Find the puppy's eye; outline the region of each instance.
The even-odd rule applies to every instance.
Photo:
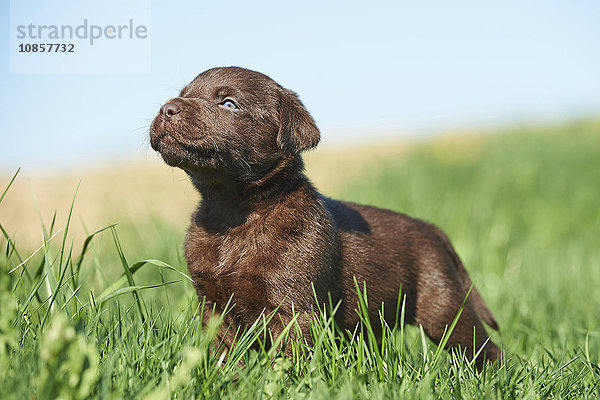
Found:
[[[225,107],[233,109],[237,109],[238,108],[234,101],[228,99],[219,104]]]

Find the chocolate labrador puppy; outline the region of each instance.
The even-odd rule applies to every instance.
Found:
[[[150,129],[151,145],[168,165],[184,169],[201,195],[201,201],[191,220],[185,245],[185,254],[200,302],[204,302],[207,318],[213,308],[222,313],[231,297],[234,307],[226,313],[218,341],[227,347],[231,346],[235,332],[254,323],[263,313],[277,312],[268,325],[275,338],[296,312],[305,340],[310,341],[309,314],[316,300],[322,304],[341,304],[334,318],[340,328],[352,330],[358,322],[356,280],[361,289],[366,282],[372,324],[380,334],[379,311],[383,302],[385,319],[390,326],[396,325],[396,307],[400,289],[405,299],[405,322],[422,326],[425,333],[437,344],[457,314],[472,282],[446,235],[435,226],[402,214],[369,206],[334,200],[320,195],[303,173],[302,152],[316,146],[320,139],[319,129],[295,93],[284,88],[263,74],[238,67],[212,68],[202,73],[161,108]],[[461,347],[469,355],[483,347],[476,364],[481,368],[484,359],[494,361],[500,356],[499,348],[489,340],[481,320],[496,330],[498,325],[477,290],[473,288],[447,345],[449,349]]]

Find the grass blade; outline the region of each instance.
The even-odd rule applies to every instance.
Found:
[[[124,254],[114,226],[111,226],[111,230],[117,251],[121,261],[128,283],[131,288],[136,286],[134,279],[127,261]],[[131,292],[137,305],[142,322],[146,321],[140,297],[136,289],[131,291]]]
[[[131,293],[143,290],[162,287],[173,284],[183,281],[183,279],[176,280],[167,282],[163,282],[155,284],[129,286],[115,290],[110,295],[100,298],[95,299],[95,303],[100,306],[110,300],[114,298],[127,293]]]
[[[1,203],[9,189],[12,185],[15,180],[21,169],[20,166],[15,173],[12,177],[12,178],[7,185],[2,194],[0,197],[0,203]]]

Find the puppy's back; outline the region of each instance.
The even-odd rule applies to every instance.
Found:
[[[421,220],[399,213],[375,207],[329,199],[325,199],[326,206],[339,233],[342,246],[341,254],[344,291],[348,297],[355,289],[354,278],[366,282],[370,304],[377,308],[383,301],[389,311],[395,307],[400,287],[406,296],[406,316],[409,323],[418,322],[417,307],[418,303],[417,294],[422,298],[428,298],[427,292],[435,292],[431,297],[447,302],[441,306],[451,310],[458,310],[472,282],[467,272],[444,232],[435,226]],[[491,312],[474,287],[469,296],[468,303],[482,320],[494,329],[498,330],[498,326]],[[454,296],[443,297],[445,292],[453,292]],[[455,296],[461,292],[464,296]]]

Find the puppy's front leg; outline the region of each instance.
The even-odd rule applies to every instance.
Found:
[[[221,324],[220,324],[215,338],[212,342],[210,348],[214,350],[216,355],[220,358],[223,353],[227,355],[231,349],[236,334],[238,330],[238,325],[228,313],[222,316],[221,311],[215,302],[204,298],[203,303],[199,306],[204,308],[200,310],[202,317],[202,323],[203,327],[208,326],[209,321],[212,318],[222,318]]]
[[[277,344],[277,351],[280,351],[282,346],[284,355],[290,358],[293,356],[293,347],[291,342],[300,339],[312,345],[310,334],[309,323],[308,319],[305,315],[300,313],[294,318],[287,313],[280,310],[271,318],[267,325],[267,332],[265,332],[264,342],[266,346],[271,347]],[[282,335],[285,335],[279,343],[278,340]],[[266,316],[271,313],[265,313]]]

